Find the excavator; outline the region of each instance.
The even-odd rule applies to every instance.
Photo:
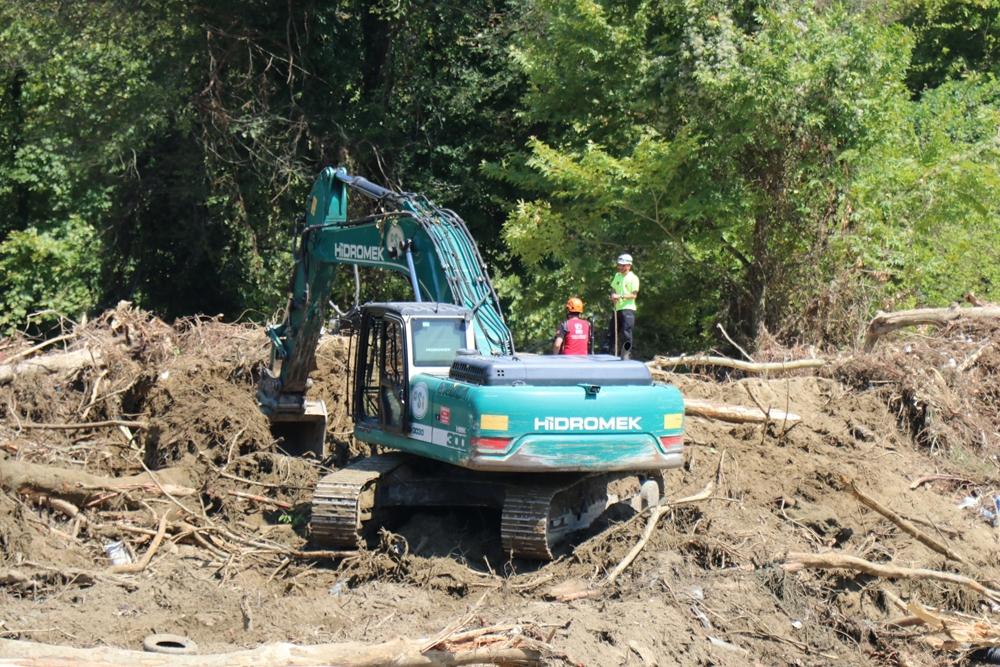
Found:
[[[338,267],[372,267],[395,272],[407,277],[413,301],[356,304],[348,401],[356,439],[380,452],[321,477],[311,501],[312,540],[323,546],[356,548],[393,509],[419,507],[475,507],[499,510],[502,549],[512,558],[552,560],[574,532],[588,527],[616,497],[608,486],[624,477],[639,482],[636,498],[646,505],[660,502],[663,471],[683,465],[683,398],[674,386],[653,382],[645,364],[608,355],[551,356],[518,353],[478,248],[461,217],[420,195],[387,189],[341,168],[326,167],[313,184],[294,260],[289,299],[282,323],[268,328],[272,361],[258,385],[257,400],[276,434],[283,430],[288,441],[323,458],[327,411],[323,402],[307,397],[316,353]],[[371,214],[348,217],[348,190],[369,197]]]

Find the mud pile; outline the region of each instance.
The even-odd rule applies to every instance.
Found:
[[[656,379],[676,383],[687,396],[724,404],[781,408],[802,417],[799,423],[732,424],[691,417],[686,423],[688,458],[684,468],[667,474],[668,498],[677,499],[711,488],[706,499],[670,508],[643,539],[650,516],[617,505],[560,560],[546,564],[504,560],[495,515],[451,510],[413,513],[370,550],[349,554],[316,553],[308,540],[308,500],[319,475],[366,450],[352,441],[346,407],[348,341],[326,337],[319,350],[313,395],[328,402],[328,460],[287,456],[253,401],[268,346],[261,328],[193,318],[169,326],[124,304],[95,321],[74,327],[44,350],[16,337],[0,342],[0,367],[15,369],[0,379],[0,629],[5,638],[80,646],[107,645],[135,648],[152,632],[183,633],[211,652],[281,640],[307,643],[433,636],[459,620],[465,628],[508,623],[543,628],[551,664],[808,665],[942,664],[965,660],[976,643],[960,636],[963,621],[989,636],[1000,604],[1000,529],[993,518],[1000,439],[1000,334],[996,329],[954,327],[938,332],[895,336],[868,354],[846,352],[819,373],[746,378],[653,370]],[[860,501],[854,487],[960,558],[948,558]],[[118,540],[146,565],[137,572],[110,571],[106,546]],[[803,566],[802,554],[859,558],[868,568]],[[608,586],[600,584],[638,543],[638,556]],[[922,614],[947,614],[951,635],[920,619]],[[772,346],[764,356],[776,360],[799,354]]]

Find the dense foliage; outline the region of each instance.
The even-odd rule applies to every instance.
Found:
[[[461,213],[484,249],[521,346],[534,347],[550,336],[567,295],[578,293],[601,320],[608,314],[607,285],[617,253],[631,251],[642,282],[638,321],[639,353],[700,348],[718,341],[719,325],[743,343],[765,329],[794,341],[846,343],[876,308],[947,304],[971,290],[984,299],[1000,300],[1000,89],[996,80],[1000,3],[994,0],[897,0],[893,3],[529,0],[423,3],[416,0],[282,3],[266,0],[209,3],[40,0],[32,3],[0,2],[0,329],[46,326],[60,316],[75,317],[127,298],[167,316],[204,312],[263,319],[282,304],[293,225],[314,175],[326,164],[339,164],[379,182],[426,194]],[[393,283],[371,282],[366,295],[382,294]]]
[[[998,120],[990,76],[944,80],[936,89],[908,90],[913,45],[927,34],[855,7],[790,4],[764,8],[724,2],[644,3],[631,7],[570,0],[533,3],[533,29],[520,32],[516,52],[530,79],[524,101],[527,115],[547,124],[546,134],[531,138],[529,155],[512,170],[501,164],[496,171],[534,193],[516,207],[505,226],[505,239],[522,262],[545,271],[519,282],[523,313],[536,313],[552,291],[579,290],[598,302],[605,300],[602,280],[617,249],[631,249],[644,282],[642,304],[655,346],[689,347],[708,340],[719,322],[746,339],[762,328],[812,340],[841,340],[878,306],[959,300],[966,289],[997,295],[1000,237],[995,179]]]

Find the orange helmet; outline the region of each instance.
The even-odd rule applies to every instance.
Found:
[[[584,306],[582,300],[576,297],[572,297],[567,300],[566,305],[566,309],[568,312],[579,313],[583,313]]]

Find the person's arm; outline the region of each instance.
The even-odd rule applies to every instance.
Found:
[[[639,289],[639,278],[633,274],[631,277],[633,279],[623,281],[623,290],[630,290],[627,294],[623,294],[618,298],[625,299],[636,299]]]
[[[557,355],[561,353],[564,341],[563,335],[557,335],[553,342],[552,354]]]

